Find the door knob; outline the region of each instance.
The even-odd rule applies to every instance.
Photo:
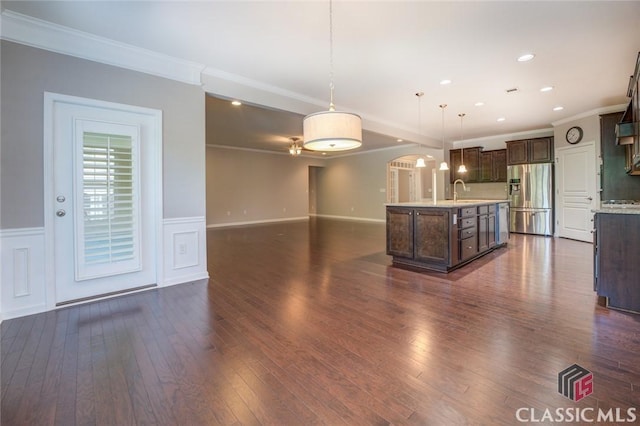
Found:
[[[594,199],[590,196],[586,198],[588,199],[587,200],[591,201]]]
[[[67,199],[62,195],[60,195],[56,197],[56,201],[61,203],[65,201]]]
[[[66,215],[66,211],[62,209],[56,211],[56,216],[60,217],[64,217]]]

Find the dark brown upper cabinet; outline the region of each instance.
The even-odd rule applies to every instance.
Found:
[[[542,138],[538,138],[521,140],[507,141],[507,165],[525,164],[532,163],[544,163],[553,162],[553,155],[554,151],[553,146],[553,137],[544,137]]]
[[[470,148],[464,148],[463,157],[460,149],[450,150],[450,182],[453,183],[456,179],[460,179],[467,183],[478,182],[480,173],[480,156],[482,149],[481,147],[474,147]],[[463,159],[464,163],[467,169],[467,173],[458,173],[458,169]]]
[[[499,149],[501,150],[482,151],[480,155],[480,167],[479,182],[507,182],[507,165],[506,161],[507,157],[506,149]]]

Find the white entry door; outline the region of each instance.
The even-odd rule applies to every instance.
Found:
[[[62,304],[156,285],[156,245],[159,216],[157,187],[155,179],[159,165],[154,163],[158,157],[158,113],[134,107],[51,94],[47,94],[45,109],[50,108],[52,168],[52,183],[47,194],[52,235],[55,303]]]
[[[593,240],[591,232],[593,225],[592,221],[593,215],[591,211],[597,204],[596,184],[597,178],[595,170],[595,146],[593,142],[576,146],[558,148],[556,163],[557,178],[557,222],[558,236],[588,242]]]

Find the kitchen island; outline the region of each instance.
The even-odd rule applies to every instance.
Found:
[[[640,263],[637,258],[640,250],[640,205],[626,206],[609,205],[594,210],[595,216],[594,239],[594,289],[598,296],[606,298],[606,306],[611,308],[640,313]]]
[[[464,265],[506,244],[508,237],[508,200],[439,200],[435,202],[401,203],[388,204],[386,208],[386,222],[387,254],[392,256],[394,265],[407,266],[443,272],[448,272]]]

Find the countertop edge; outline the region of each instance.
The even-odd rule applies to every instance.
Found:
[[[451,200],[439,200],[435,205],[431,202],[414,202],[392,203],[386,203],[385,206],[388,207],[413,207],[436,208],[449,208],[470,207],[502,203],[508,203],[510,200],[475,200],[472,202],[455,202],[455,203]]]
[[[640,208],[601,208],[597,209],[592,209],[590,212],[598,214],[619,214],[636,215],[640,215]]]

